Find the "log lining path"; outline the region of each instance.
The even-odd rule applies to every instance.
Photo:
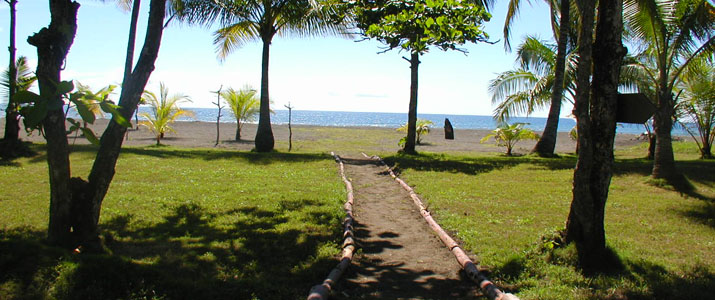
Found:
[[[428,225],[422,217],[420,209],[414,205],[410,193],[394,181],[387,169],[374,159],[355,155],[348,157],[341,157],[345,170],[345,175],[351,183],[354,199],[351,212],[354,217],[352,226],[359,250],[353,259],[352,265],[333,289],[332,299],[483,299],[478,285],[462,274],[460,265],[450,251]]]

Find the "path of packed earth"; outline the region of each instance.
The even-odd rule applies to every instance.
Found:
[[[356,223],[354,227],[359,249],[348,272],[344,276],[333,296],[339,299],[378,299],[476,299],[479,293],[475,284],[460,275],[460,266],[452,255],[428,226],[413,203],[408,192],[401,188],[376,161],[355,156],[342,157],[345,167],[346,176],[352,181],[355,196],[354,215]]]

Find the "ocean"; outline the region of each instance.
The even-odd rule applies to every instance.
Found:
[[[330,111],[293,110],[291,123],[297,125],[333,126],[338,127],[371,127],[398,128],[408,121],[406,113],[358,112]],[[455,129],[483,129],[490,130],[495,128],[496,124],[491,116],[438,114],[418,114],[418,118],[431,120],[434,124],[434,128],[442,128],[447,117]],[[178,121],[191,121],[216,122],[218,108],[184,108],[194,112],[194,118],[182,117]],[[527,123],[526,127],[536,131],[542,131],[545,125],[546,118],[534,117],[519,117],[510,119],[510,123],[518,122]],[[625,124],[619,123],[617,127],[617,133],[642,134],[645,130],[644,126],[639,124]],[[288,110],[276,110],[271,117],[272,124],[288,124]],[[575,119],[565,118],[560,118],[558,132],[569,132],[576,124]],[[236,123],[235,119],[229,110],[223,108],[221,122],[226,123]],[[686,136],[689,134],[682,128],[677,126],[672,131],[673,135]],[[140,107],[140,112],[151,112],[150,107]],[[0,115],[4,117],[4,110]]]
[[[331,111],[292,110],[291,123],[298,125],[310,125],[344,127],[373,127],[398,128],[407,122],[407,113],[356,112]],[[455,129],[483,129],[490,130],[496,128],[496,123],[491,116],[438,114],[418,114],[418,118],[431,120],[434,124],[434,128],[442,128],[447,117]],[[184,118],[180,120],[187,121],[193,120],[207,122],[215,122],[218,110],[214,108],[186,108],[195,112],[195,119]],[[510,119],[510,123],[518,122],[527,123],[526,127],[536,131],[542,131],[546,122],[546,118],[534,117],[519,117]],[[639,124],[623,124],[619,123],[617,127],[617,133],[642,134],[645,130],[644,126]],[[271,117],[272,124],[288,124],[288,110],[276,110]],[[569,132],[576,124],[575,119],[565,118],[560,118],[558,132]],[[233,115],[227,110],[222,110],[221,122],[235,122]],[[686,131],[681,128],[674,128],[672,134],[677,135],[688,135]],[[141,111],[149,111],[149,108],[142,107]]]

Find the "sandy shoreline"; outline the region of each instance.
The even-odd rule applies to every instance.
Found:
[[[404,135],[393,128],[371,127],[331,127],[308,125],[293,125],[293,147],[297,150],[318,148],[321,140],[340,144],[355,151],[376,151],[381,152],[398,150],[397,142]],[[492,142],[482,144],[478,141],[492,131],[488,130],[455,129],[455,140],[445,140],[443,129],[439,126],[423,138],[424,145],[418,145],[418,151],[441,152],[499,152],[503,149],[495,147]],[[192,122],[179,122],[172,124],[177,133],[168,133],[161,142],[166,145],[189,148],[215,148],[216,136],[216,123],[194,121]],[[241,150],[251,150],[254,146],[253,141],[256,130],[256,124],[244,124],[242,131],[242,141],[234,141],[236,127],[236,123],[220,123],[219,148]],[[154,134],[147,128],[141,126],[139,130],[130,130],[124,146],[146,146],[155,144]],[[287,125],[272,125],[277,150],[282,151],[287,150],[289,131]],[[563,132],[558,135],[556,153],[574,153],[575,142],[570,139],[568,133]],[[628,147],[642,143],[636,134],[616,134],[616,148]],[[534,145],[536,141],[521,141],[515,148],[516,153],[527,153]],[[23,140],[38,143],[45,143],[44,139],[36,132],[29,136],[22,130],[20,134]],[[99,118],[91,127],[99,137],[106,126],[108,120]],[[87,140],[80,137],[75,140],[73,134],[70,138],[70,143],[87,144]],[[5,118],[0,118],[0,132],[4,132]],[[365,149],[364,140],[370,140],[371,145]],[[321,149],[320,151],[330,151],[333,149]]]

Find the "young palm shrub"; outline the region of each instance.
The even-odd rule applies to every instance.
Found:
[[[181,109],[178,104],[182,102],[191,102],[190,98],[182,94],[176,94],[169,96],[168,88],[162,83],[160,83],[160,96],[158,97],[153,93],[149,91],[145,91],[142,97],[144,101],[152,106],[152,113],[142,113],[138,115],[148,120],[140,122],[140,125],[147,127],[156,134],[156,145],[160,145],[160,142],[166,132],[177,132],[169,125],[182,115],[193,117],[193,112]]]
[[[418,119],[416,123],[416,144],[421,144],[421,136],[426,135],[430,132],[431,128],[431,127],[434,123],[432,121],[424,119]],[[397,129],[397,131],[402,132],[407,132],[408,128],[408,124],[404,124],[404,125]]]
[[[486,142],[491,138],[495,139],[497,146],[506,147],[506,156],[512,156],[512,150],[516,143],[522,140],[531,139],[535,140],[539,138],[533,131],[527,128],[523,128],[526,123],[516,123],[512,124],[504,123],[493,130],[493,133],[486,136],[480,140],[480,144]]]
[[[701,155],[701,159],[712,159],[713,156],[711,148],[715,139],[715,67],[713,67],[710,60],[701,59],[692,63],[689,69],[684,73],[681,85],[682,90],[680,102],[676,108],[680,115],[679,119],[692,122],[695,126],[689,126],[689,124],[681,124],[695,141],[699,149]]]
[[[232,88],[220,93],[221,97],[228,103],[235,118],[236,118],[237,124],[235,139],[237,141],[241,140],[241,130],[244,123],[255,121],[256,117],[260,111],[260,101],[257,97],[257,91],[250,86],[246,86],[240,90],[236,90]]]

